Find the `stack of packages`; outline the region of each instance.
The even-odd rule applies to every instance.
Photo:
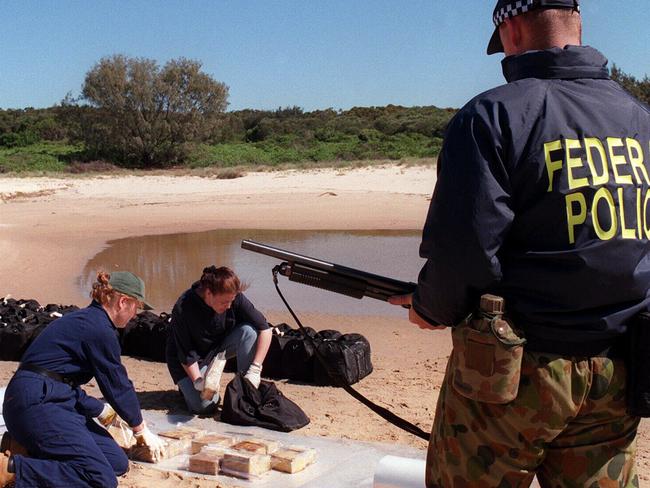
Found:
[[[155,463],[181,455],[189,455],[187,470],[192,472],[211,475],[223,474],[245,479],[256,479],[273,470],[291,474],[299,472],[316,461],[316,453],[314,449],[294,445],[282,446],[275,440],[248,437],[240,440],[235,436],[225,435],[188,427],[179,427],[173,430],[157,433],[167,442],[162,458],[155,458],[148,447],[133,445],[133,440],[118,426],[111,426],[108,430],[126,451],[131,460]]]

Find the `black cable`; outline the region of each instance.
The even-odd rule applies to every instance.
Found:
[[[353,397],[385,420],[407,432],[423,439],[429,441],[430,435],[419,427],[400,417],[383,407],[376,404],[354,389],[349,385],[334,378],[330,374],[330,369],[325,359],[319,351],[313,339],[306,331],[301,322],[295,314],[280,290],[277,277],[280,266],[273,267],[273,281],[276,289],[280,297],[305,337],[310,342],[314,349],[314,354],[323,367],[330,378],[335,382],[336,386],[340,386]]]

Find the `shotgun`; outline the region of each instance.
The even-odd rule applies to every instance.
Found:
[[[416,284],[411,282],[405,282],[317,259],[249,240],[242,240],[241,246],[243,249],[274,257],[282,261],[278,268],[278,273],[293,281],[359,299],[365,296],[385,301],[391,296],[409,294],[415,292]]]

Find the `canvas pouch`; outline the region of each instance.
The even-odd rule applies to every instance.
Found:
[[[508,403],[515,399],[518,393],[525,339],[522,332],[517,330],[511,322],[500,315],[492,315],[479,312],[470,316],[452,329],[453,350],[450,362],[451,381],[454,388],[458,393],[468,398],[485,403],[503,404]]]

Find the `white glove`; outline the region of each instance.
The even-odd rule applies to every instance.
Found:
[[[261,381],[261,377],[262,365],[260,365],[255,363],[251,363],[244,377],[252,383],[255,388],[259,387]]]
[[[153,459],[160,460],[163,456],[166,443],[157,435],[150,431],[146,425],[145,425],[143,429],[137,432],[134,432],[134,436],[136,440],[136,444],[139,446],[147,446],[151,451]]]
[[[104,427],[108,429],[108,427],[112,425],[115,420],[117,415],[114,409],[108,403],[104,403],[104,407],[102,411],[97,418],[98,422]]]
[[[205,381],[203,377],[199,377],[193,381],[193,385],[196,390],[200,392],[202,392],[204,389]]]

